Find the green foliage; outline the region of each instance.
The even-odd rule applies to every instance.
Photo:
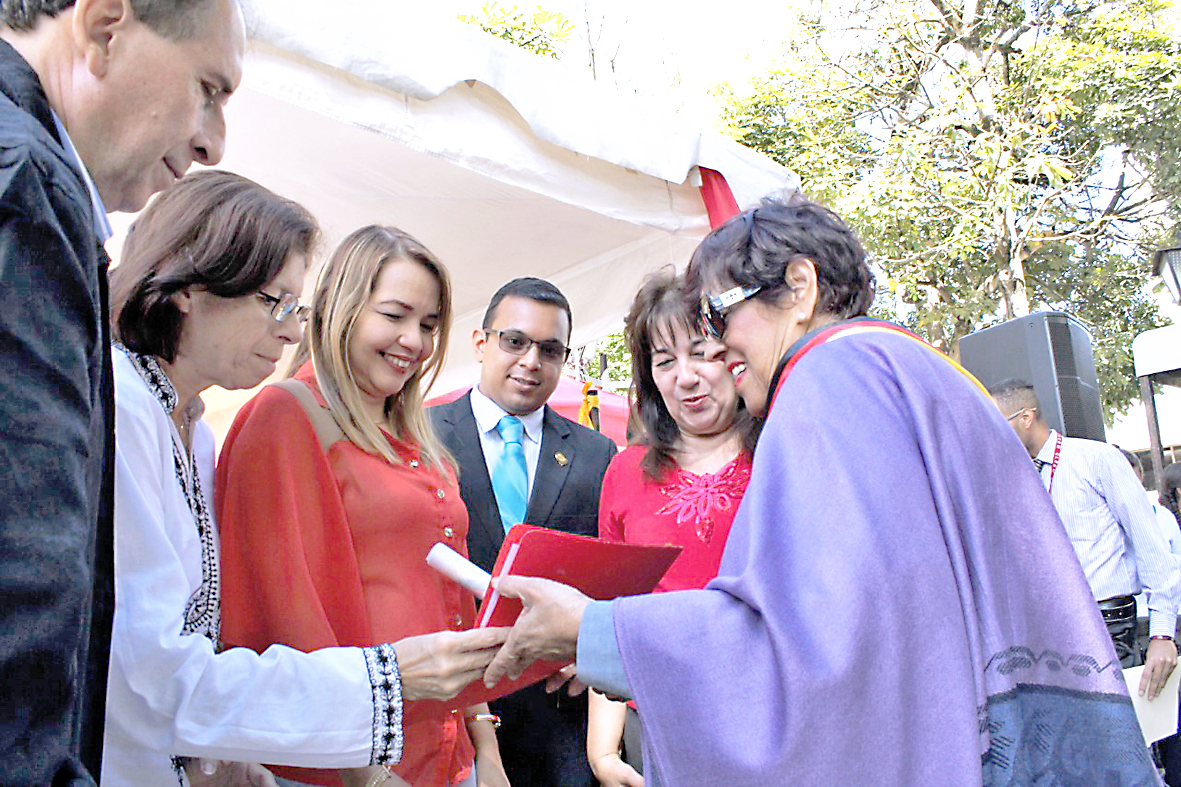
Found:
[[[881,307],[946,351],[956,352],[958,338],[981,327],[1043,307],[1072,312],[1092,327],[1103,396],[1109,417],[1126,408],[1136,394],[1130,355],[1130,337],[1160,323],[1143,285],[1149,277],[1151,250],[1166,236],[1181,199],[1181,44],[1160,21],[1161,0],[1120,0],[1082,5],[1086,0],[1064,0],[1039,7],[1000,0],[903,0],[858,11],[842,29],[804,21],[780,68],[757,81],[750,96],[730,97],[727,119],[737,138],[798,172],[810,194],[842,213],[860,232],[883,274]]]
[[[1059,32],[1045,38],[1016,61],[1018,84],[1026,92],[1038,91],[1045,106],[1052,107],[1055,101],[1069,109],[1068,122],[1052,128],[1056,143],[1064,148],[1092,152],[1097,144],[1122,144],[1151,175],[1155,187],[1163,196],[1175,198],[1181,190],[1181,42],[1170,34],[1160,18],[1164,5],[1158,0],[1131,0],[1117,5],[1104,4],[1073,20]]]
[[[477,25],[487,32],[520,47],[558,60],[563,45],[568,42],[574,29],[574,25],[560,13],[547,11],[537,8],[530,15],[518,10],[516,6],[505,8],[494,2],[483,4],[479,15],[458,15],[461,22]]]
[[[607,358],[606,378],[613,383],[631,383],[631,357],[627,345],[624,332],[621,330],[601,338],[593,344],[587,347],[582,359],[580,371],[586,379],[600,379],[600,354],[605,354]]]
[[[1109,416],[1126,409],[1126,403],[1139,400],[1139,386],[1134,374],[1130,344],[1136,334],[1164,324],[1153,302],[1145,296],[1143,284],[1145,272],[1139,256],[1116,253],[1103,256],[1096,253],[1093,259],[1075,259],[1071,265],[1047,265],[1044,271],[1039,268],[1033,288],[1040,302],[1072,313],[1090,326],[1094,342],[1095,359],[1105,407]],[[1067,255],[1063,249],[1056,255],[1064,259]]]

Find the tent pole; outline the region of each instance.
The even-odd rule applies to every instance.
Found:
[[[1148,425],[1155,487],[1159,492],[1161,479],[1163,472],[1163,455],[1158,416],[1155,404],[1154,388],[1151,375],[1139,377],[1141,397],[1144,406]]]

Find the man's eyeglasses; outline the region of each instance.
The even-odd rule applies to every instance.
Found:
[[[283,322],[293,315],[301,323],[306,322],[310,314],[310,307],[300,304],[297,296],[290,293],[285,293],[279,298],[260,291],[256,294],[269,308],[271,316],[278,322]]]
[[[737,286],[716,296],[703,292],[700,301],[701,318],[703,327],[708,335],[721,341],[726,328],[726,315],[737,305],[753,297],[762,291],[763,287],[751,286]]]
[[[489,329],[485,329],[485,334],[498,335],[498,345],[501,350],[512,355],[519,356],[525,355],[534,344],[538,346],[540,361],[552,364],[563,364],[570,353],[570,349],[557,340],[551,340],[537,341],[519,331],[501,331]]]
[[[1007,416],[1006,420],[1011,422],[1015,418],[1024,413],[1028,410],[1032,410],[1035,408],[1029,408],[1025,407],[1027,408],[1022,408]]]

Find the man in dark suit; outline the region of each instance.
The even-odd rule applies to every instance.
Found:
[[[5,785],[94,785],[100,774],[114,600],[114,387],[111,366],[106,242],[111,233],[107,211],[141,211],[152,194],[170,185],[195,162],[214,166],[223,156],[226,130],[223,106],[240,81],[247,39],[237,0],[5,0],[0,8],[0,314],[0,556],[0,780]]]
[[[517,278],[502,286],[490,300],[481,328],[473,332],[473,346],[482,370],[478,386],[458,400],[429,410],[436,432],[458,461],[461,494],[469,513],[468,547],[471,560],[490,572],[509,526],[522,522],[589,536],[597,536],[597,512],[603,474],[617,450],[611,440],[554,412],[545,403],[555,389],[568,351],[572,315],[566,298],[549,282],[534,278]],[[548,696],[539,684],[492,703],[503,722],[497,738],[506,772],[512,785],[568,787],[597,784],[586,760],[586,695],[571,699],[562,691]]]

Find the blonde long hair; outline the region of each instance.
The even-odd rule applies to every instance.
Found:
[[[383,425],[394,438],[419,445],[423,462],[433,466],[454,465],[446,448],[437,438],[424,409],[425,394],[440,372],[445,358],[451,325],[451,283],[446,269],[430,251],[413,237],[394,227],[370,225],[354,231],[337,246],[320,273],[303,342],[288,374],[294,373],[301,361],[312,357],[317,383],[330,411],[346,437],[363,450],[381,456],[395,464],[402,463],[379,428],[365,416],[360,392],[355,382],[348,350],[359,316],[368,303],[378,279],[387,264],[400,259],[420,264],[435,277],[440,293],[437,331],[432,352],[398,392],[385,400]]]

